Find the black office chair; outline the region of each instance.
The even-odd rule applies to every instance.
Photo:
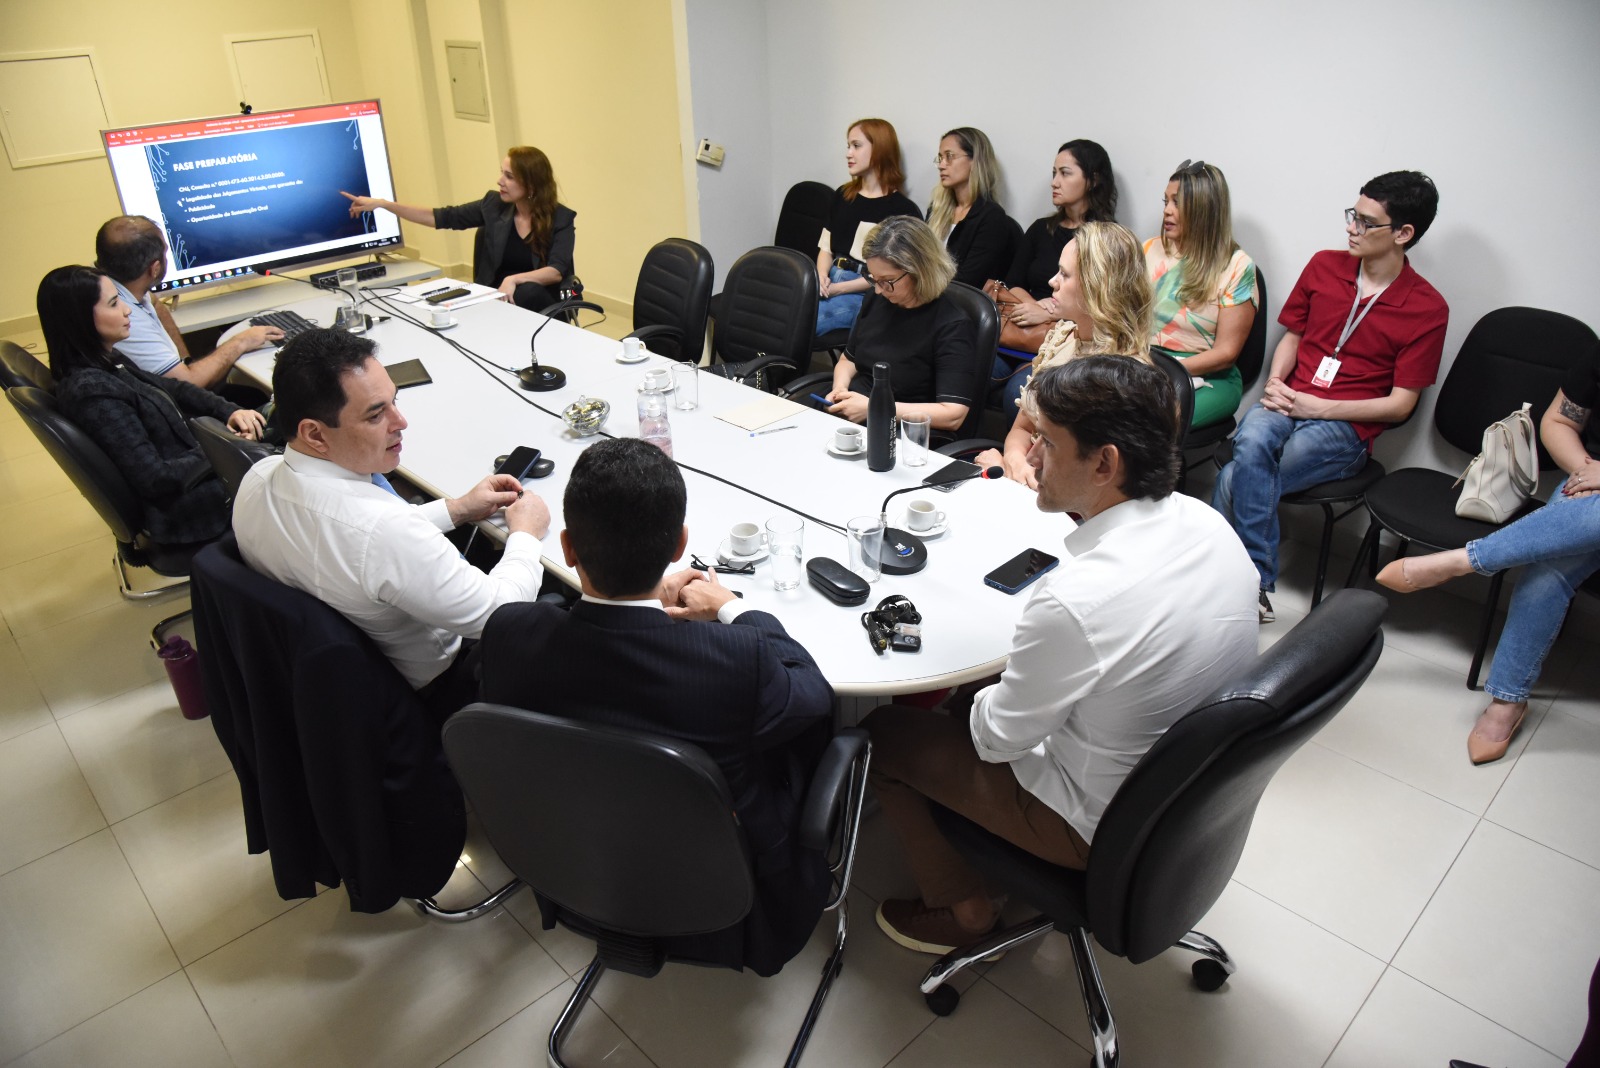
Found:
[[[1191,377],[1182,361],[1164,352],[1152,349],[1150,354],[1153,364],[1167,375],[1172,384],[1178,403],[1178,427],[1187,428],[1192,420],[1194,405],[1194,389]],[[1187,468],[1180,450],[1179,479],[1176,487],[1180,492],[1184,490],[1186,483]]]
[[[706,370],[768,391],[808,369],[815,327],[817,278],[814,261],[791,249],[768,246],[751,250],[738,259],[726,277],[721,313],[713,335],[713,364]]]
[[[700,748],[676,739],[489,704],[470,704],[443,727],[443,747],[497,854],[519,879],[467,910],[445,911],[430,899],[412,903],[423,916],[454,922],[480,915],[527,883],[557,922],[596,943],[596,953],[548,1038],[548,1063],[562,1067],[561,1046],[605,971],[612,968],[649,979],[672,959],[659,939],[721,931],[742,922],[756,898],[749,850],[721,770]],[[833,738],[809,787],[798,832],[802,842],[830,859],[834,885],[827,908],[837,912],[834,947],[786,1063],[797,1065],[841,962],[847,934],[846,900],[870,754],[866,732],[849,728]]]
[[[1241,373],[1244,391],[1248,392],[1257,380],[1265,362],[1268,321],[1268,290],[1262,273],[1258,265],[1256,271],[1257,298],[1255,315],[1251,327],[1236,363]],[[1185,471],[1214,458],[1223,441],[1229,438],[1237,427],[1238,411],[1232,415],[1206,427],[1186,430],[1183,443]],[[1191,462],[1189,454],[1198,454]]]
[[[463,799],[443,755],[436,719],[375,643],[346,617],[317,598],[254,571],[244,563],[231,532],[195,555],[193,573],[196,637],[210,720],[239,780],[249,853],[269,852],[276,891],[285,900],[314,896],[319,887],[345,884],[352,911],[385,912],[400,900],[438,893],[453,874],[467,835]]]
[[[652,351],[683,361],[698,363],[704,347],[714,268],[710,252],[697,243],[681,238],[668,238],[652,246],[641,265],[634,294],[633,329],[627,336],[644,340]]]
[[[164,543],[153,540],[143,528],[143,504],[124,476],[100,446],[61,413],[52,394],[32,386],[8,388],[6,395],[39,441],[110,529],[116,544],[113,565],[122,598],[133,601],[152,600],[183,589],[187,584],[192,559],[205,543]],[[164,578],[182,578],[186,581],[143,592],[134,591],[126,568],[144,567]],[[191,614],[187,611],[162,619],[152,629],[151,642],[159,649],[168,627]]]
[[[53,395],[55,390],[53,375],[47,366],[32,354],[15,343],[7,340],[0,340],[0,389],[8,389],[16,387],[33,387]]]
[[[789,189],[781,206],[774,232],[772,246],[799,251],[814,266],[818,255],[821,230],[826,226],[834,191],[832,187],[813,181],[800,181]],[[711,319],[720,320],[723,294],[719,293],[711,298],[709,313]]]
[[[1462,345],[1439,392],[1433,422],[1441,438],[1469,457],[1480,451],[1483,429],[1527,402],[1536,420],[1541,417],[1574,366],[1593,358],[1600,341],[1587,325],[1565,314],[1523,307],[1508,307],[1489,312],[1476,323]],[[1400,540],[1395,559],[1405,555],[1413,541],[1437,550],[1457,549],[1498,529],[1499,525],[1456,517],[1454,509],[1460,493],[1455,474],[1420,468],[1409,468],[1389,473],[1365,492],[1365,505],[1372,519],[1351,574],[1352,581],[1366,562],[1371,577],[1377,575],[1380,531],[1388,530]],[[1466,685],[1476,690],[1505,576],[1503,571],[1493,576]],[[1511,521],[1541,505],[1532,499]],[[1551,462],[1541,443],[1540,462],[1547,468]]]
[[[201,449],[219,478],[227,486],[230,500],[237,494],[245,474],[259,460],[282,451],[270,445],[238,436],[219,420],[210,416],[191,417],[187,422]]]
[[[1261,797],[1279,767],[1346,704],[1372,671],[1384,644],[1379,624],[1387,603],[1371,591],[1344,590],[1334,594],[1266,652],[1240,678],[1218,690],[1172,726],[1138,762],[1112,798],[1094,833],[1086,871],[1078,872],[1052,865],[937,805],[933,815],[948,838],[988,879],[1044,914],[941,957],[920,983],[931,1010],[943,1016],[955,1010],[960,994],[948,983],[960,969],[1055,929],[1069,938],[1094,1042],[1095,1068],[1115,1068],[1119,1055],[1116,1027],[1089,940],[1091,933],[1105,951],[1140,964],[1175,946],[1202,954],[1191,969],[1197,986],[1208,992],[1220,988],[1236,967],[1221,945],[1190,928],[1210,910],[1233,874]]]
[[[989,383],[994,350],[1000,330],[998,315],[993,302],[979,290],[960,282],[951,282],[944,294],[974,322],[975,332],[973,381],[975,390],[969,400],[967,414],[959,428],[953,432],[934,431],[935,443],[969,439],[978,432],[983,416],[983,407]],[[832,372],[818,372],[788,381],[778,392],[787,397],[801,397],[813,391],[824,392],[831,388]]]

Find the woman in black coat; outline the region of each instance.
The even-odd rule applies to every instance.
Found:
[[[127,480],[144,506],[143,527],[153,540],[171,544],[205,542],[227,531],[231,514],[225,487],[214,475],[185,421],[190,416],[209,415],[225,421],[239,435],[258,440],[264,428],[263,416],[186,382],[151,375],[123,361],[112,347],[128,336],[131,311],[120,299],[112,279],[94,268],[72,265],[51,270],[38,285],[37,308],[56,382],[56,399],[63,413],[101,447]]]

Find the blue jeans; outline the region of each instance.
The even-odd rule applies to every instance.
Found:
[[[1349,423],[1330,420],[1297,419],[1264,409],[1259,403],[1248,410],[1234,438],[1233,460],[1219,472],[1211,504],[1230,521],[1260,574],[1261,589],[1273,592],[1278,571],[1279,522],[1276,508],[1281,497],[1327,481],[1350,477],[1363,469],[1369,454]]]
[[[1023,389],[1031,374],[1031,362],[1025,353],[1010,357],[997,354],[994,359],[991,373],[990,396],[996,398],[1008,433],[1019,411],[1018,403]]]
[[[859,292],[824,298],[819,301],[815,332],[819,336],[832,330],[851,327],[858,315],[864,299],[865,292]],[[845,270],[835,266],[830,268],[829,275],[830,283],[857,279],[861,277],[859,273]]]
[[[1474,569],[1485,576],[1519,565],[1525,569],[1519,578],[1485,689],[1493,698],[1510,702],[1525,701],[1565,618],[1576,587],[1600,567],[1600,496],[1566,498],[1559,485],[1544,507],[1490,535],[1467,544],[1468,559]]]

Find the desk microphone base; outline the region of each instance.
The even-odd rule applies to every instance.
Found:
[[[568,377],[561,370],[545,365],[535,365],[518,371],[518,381],[520,388],[533,392],[547,392],[560,389],[565,386]]]
[[[901,529],[889,527],[884,530],[884,553],[880,563],[881,573],[895,575],[912,574],[923,570],[927,563],[927,551],[924,542],[917,536]]]

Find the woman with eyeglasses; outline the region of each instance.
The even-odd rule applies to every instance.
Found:
[[[64,414],[102,448],[138,496],[143,507],[143,527],[156,542],[179,544],[209,541],[226,532],[230,521],[229,499],[224,484],[215,477],[185,421],[188,416],[209,415],[224,421],[238,435],[259,440],[265,426],[261,413],[235,405],[212,392],[183,381],[147,373],[124,360],[112,346],[128,337],[131,309],[121,301],[113,281],[97,269],[75,265],[54,269],[42,278],[35,302],[56,382],[56,400]]]
[[[1114,222],[1096,221],[1083,223],[1062,250],[1050,288],[1062,319],[1050,330],[1031,365],[1028,380],[1047,367],[1085,355],[1121,355],[1149,362],[1153,300],[1140,243],[1130,231]],[[1003,451],[989,449],[974,459],[979,466],[1002,465],[1007,477],[1037,490],[1037,480],[1026,458],[1038,426],[1030,388],[1024,383],[1018,402],[1019,412],[1004,442]]]
[[[1011,263],[1014,225],[994,198],[999,182],[999,168],[991,143],[982,131],[967,126],[949,131],[942,137],[935,161],[939,178],[926,218],[935,235],[942,240],[956,264],[955,280],[979,288],[989,279],[999,278]]]
[[[431,209],[345,193],[351,217],[377,209],[387,210],[407,221],[431,228],[477,231],[474,246],[474,283],[499,290],[503,299],[533,311],[541,311],[559,300],[562,287],[574,280],[575,211],[558,202],[557,185],[549,158],[542,150],[531,146],[511,147],[502,161],[497,187],[475,202]]]
[[[880,118],[865,118],[848,127],[845,159],[850,180],[835,192],[826,227],[821,231],[817,260],[819,280],[819,303],[816,325],[817,336],[852,325],[871,286],[862,276],[865,255],[861,246],[869,230],[890,216],[903,215],[921,219],[920,209],[901,192],[905,179],[901,150],[894,126]]]
[[[955,275],[955,264],[930,227],[918,218],[894,215],[869,231],[862,244],[866,280],[873,286],[852,329],[847,351],[834,366],[832,390],[827,394],[828,411],[858,424],[866,421],[875,363],[889,363],[897,416],[927,415],[934,430],[955,431],[962,425],[975,396],[975,327],[965,313],[943,294]]]
[[[1208,426],[1234,415],[1242,398],[1243,384],[1237,361],[1256,316],[1256,270],[1252,259],[1233,241],[1229,190],[1221,169],[1204,161],[1186,161],[1172,174],[1164,194],[1162,233],[1143,244],[1156,304],[1151,345],[1182,361],[1195,383],[1193,428]]]
[[[1026,229],[1003,276],[1013,303],[1002,304],[1002,312],[1014,325],[1024,328],[1056,323],[1064,317],[1051,292],[1051,280],[1057,271],[1062,251],[1086,221],[1115,221],[1118,193],[1111,161],[1105,148],[1090,139],[1074,139],[1062,145],[1052,165],[1050,191],[1054,214],[1036,220]],[[1028,361],[997,354],[991,377],[1001,395],[1001,409],[1007,418],[1014,417],[1023,385],[1033,372]]]

